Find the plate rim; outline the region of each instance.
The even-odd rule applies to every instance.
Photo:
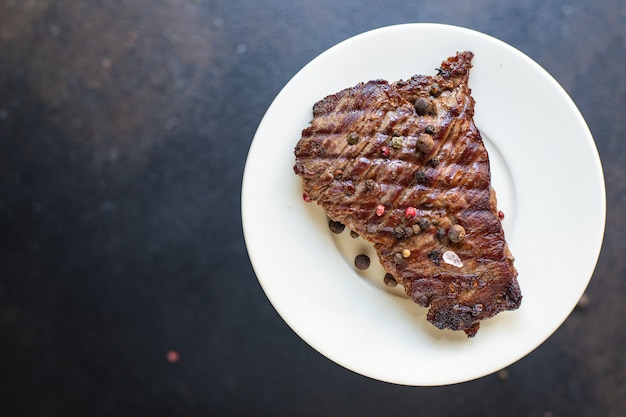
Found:
[[[272,108],[278,101],[294,80],[302,76],[308,68],[318,60],[330,53],[344,47],[347,43],[361,40],[369,36],[380,34],[387,31],[406,30],[411,30],[416,27],[423,29],[456,31],[479,37],[488,42],[496,43],[499,47],[503,47],[516,54],[528,64],[534,66],[535,71],[539,71],[544,79],[551,82],[561,95],[569,102],[571,111],[584,127],[583,136],[591,140],[587,145],[596,152],[590,158],[594,160],[594,168],[598,170],[595,174],[599,180],[597,194],[602,196],[600,204],[600,219],[596,219],[601,229],[593,264],[590,275],[586,280],[583,290],[587,287],[593,275],[601,251],[606,225],[606,189],[601,161],[592,135],[584,118],[569,95],[557,81],[542,67],[529,57],[514,47],[490,35],[471,29],[453,25],[436,23],[407,23],[396,25],[384,26],[364,32],[348,38],[327,49],[318,55],[301,68],[282,88],[271,103],[258,126],[248,152],[242,180],[241,208],[244,237],[249,257],[258,280],[264,292],[281,317],[295,333],[316,350],[331,360],[348,369],[371,378],[406,385],[446,385],[476,379],[501,369],[500,365],[486,373],[445,380],[433,380],[433,384],[426,381],[414,381],[398,378],[390,378],[385,375],[374,374],[358,367],[339,360],[330,352],[301,333],[302,329],[281,311],[265,280],[261,276],[259,262],[253,254],[249,224],[251,220],[247,214],[249,207],[248,199],[246,191],[249,183],[250,173],[250,159],[259,144],[257,137],[263,130],[265,120]],[[538,340],[536,344],[525,353],[515,359],[513,363],[523,358],[547,340],[563,323],[569,316],[575,305],[575,303],[554,329]]]

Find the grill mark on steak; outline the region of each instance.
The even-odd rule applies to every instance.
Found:
[[[436,76],[414,76],[407,80],[393,83],[377,80],[361,83],[320,100],[313,107],[313,118],[296,146],[294,172],[302,178],[305,193],[323,207],[332,220],[341,222],[372,243],[385,270],[392,274],[416,303],[429,309],[427,319],[437,327],[465,331],[468,336],[476,335],[480,321],[503,311],[516,309],[520,305],[521,295],[514,266],[497,213],[495,192],[491,189],[489,159],[479,132],[473,122],[474,102],[467,82],[473,54],[463,51],[443,62]],[[463,241],[455,243],[448,240],[447,231],[457,223],[467,232]],[[426,132],[432,136],[433,146],[424,153],[415,149],[418,137]],[[460,268],[443,262],[442,253],[453,250],[464,263]],[[406,229],[418,224],[419,219],[429,219],[430,226],[416,233],[406,233]],[[409,206],[416,207],[416,218],[406,218],[404,210]],[[386,210],[380,217],[376,213],[377,204],[385,204]],[[397,257],[405,249],[411,250],[409,258]],[[382,146],[388,146],[389,156],[382,152]]]

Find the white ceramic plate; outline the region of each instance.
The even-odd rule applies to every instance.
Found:
[[[382,28],[358,35],[325,51],[296,74],[274,100],[259,126],[249,151],[242,186],[242,220],[249,256],[263,290],[280,315],[299,336],[324,355],[344,367],[371,378],[406,385],[445,385],[478,378],[506,367],[535,349],[563,323],[575,306],[591,278],[600,250],[605,225],[605,188],[599,157],[587,125],[573,102],[555,80],[535,62],[511,46],[489,36],[465,28],[435,24],[409,24]],[[510,248],[515,257],[523,297],[522,307],[482,322],[476,338],[468,339],[462,332],[440,331],[425,320],[426,309],[416,305],[398,291],[389,291],[382,283],[383,272],[370,246],[361,239],[352,239],[347,231],[337,237],[329,231],[325,215],[319,205],[303,202],[300,179],[293,173],[294,147],[312,117],[312,105],[325,96],[370,79],[404,80],[415,74],[432,75],[443,60],[461,50],[471,50],[475,55],[469,83],[476,102],[475,121],[485,140],[492,164],[492,180],[505,218],[503,224]],[[362,251],[371,255],[373,265],[363,274],[353,267],[354,255]]]

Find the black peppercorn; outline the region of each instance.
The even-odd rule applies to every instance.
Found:
[[[394,236],[399,239],[406,237],[404,228],[400,226],[394,228]]]
[[[430,260],[438,266],[440,263],[440,252],[437,250],[432,250],[428,255],[429,260]]]
[[[419,227],[423,230],[425,230],[429,227],[430,223],[430,222],[428,219],[424,218],[420,218],[418,221],[418,223]]]
[[[424,98],[418,98],[415,103],[414,106],[415,110],[418,115],[423,116],[428,114],[432,112],[432,106],[430,102],[426,99]]]
[[[336,221],[330,220],[329,223],[329,227],[332,232],[336,234],[339,234],[343,232],[345,228],[345,225],[341,223]]]
[[[430,135],[433,135],[435,132],[436,131],[434,126],[432,125],[427,125],[425,128],[424,132]]]
[[[400,264],[404,262],[405,260],[405,259],[400,252],[396,253],[395,253],[394,257],[394,261],[396,264]]]
[[[386,286],[391,287],[395,287],[397,284],[397,282],[395,278],[390,273],[386,273],[384,277],[384,282]]]
[[[427,177],[424,171],[420,170],[415,173],[415,178],[417,183],[422,184],[426,182]]]
[[[360,254],[355,257],[355,259],[354,263],[357,269],[362,270],[366,270],[370,265],[370,259],[367,255],[361,254]]]

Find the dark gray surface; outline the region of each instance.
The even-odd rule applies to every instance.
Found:
[[[197,415],[402,416],[626,416],[625,318],[626,180],[626,117],[626,5],[618,0],[580,1],[367,2],[318,0],[309,2],[171,0],[103,1],[2,0],[0,12],[0,416],[193,416]],[[501,374],[454,386],[422,388],[397,386],[368,379],[337,366],[302,342],[278,316],[259,286],[247,257],[240,221],[240,186],[246,154],[259,121],[281,87],[306,63],[328,47],[357,33],[390,24],[425,21],[455,24],[482,31],[515,46],[547,69],[571,95],[590,125],[603,163],[607,186],[607,231],[598,266],[587,292],[588,299],[545,344]],[[165,357],[171,349],[180,352],[180,361],[171,364]],[[559,216],[546,206],[546,217]]]

